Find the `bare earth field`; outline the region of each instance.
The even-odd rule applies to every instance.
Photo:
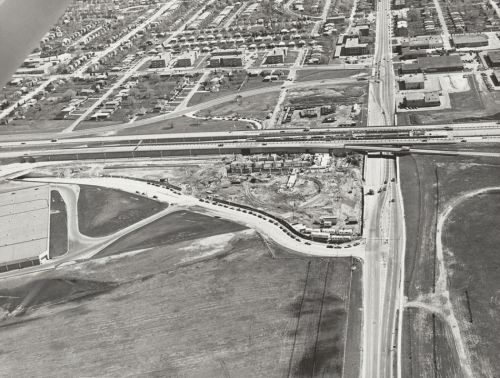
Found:
[[[68,252],[68,239],[67,216],[66,204],[57,190],[51,190],[51,202],[50,207],[51,211],[50,218],[50,226],[49,249],[50,256],[51,258],[63,255]]]
[[[140,195],[136,195],[112,189],[103,188],[95,186],[80,185],[80,192],[78,202],[78,221],[80,232],[85,235],[95,237],[109,235],[150,216],[166,208],[168,206]]]
[[[436,217],[458,198],[465,193],[485,187],[500,186],[500,162],[490,158],[462,159],[456,157],[406,156],[401,159],[401,178],[405,208],[407,241],[405,268],[405,293],[410,303],[404,314],[403,339],[403,377],[463,377],[453,331],[444,319],[452,311],[459,325],[461,337],[466,349],[471,370],[479,377],[489,377],[500,368],[496,354],[500,330],[495,321],[500,312],[496,302],[498,279],[494,272],[497,268],[496,247],[496,218],[498,211],[496,204],[497,194],[486,194],[480,197],[475,197],[454,209],[445,224],[442,234],[446,283],[449,293],[450,303],[441,296],[447,293],[434,293],[436,281],[440,273],[436,252]]]
[[[106,257],[32,276],[27,284],[26,278],[4,280],[0,292],[2,345],[0,357],[3,372],[9,375],[47,377],[92,376],[183,377],[217,378],[222,377],[342,377],[346,333],[349,350],[359,351],[359,338],[353,341],[354,330],[346,324],[347,313],[360,313],[361,267],[351,272],[351,259],[308,259],[281,251],[278,258],[273,258],[269,248],[254,231],[245,229],[183,242],[182,234],[191,228],[187,221],[172,237],[173,241],[167,245],[162,244],[147,250]],[[353,366],[350,353],[346,357],[346,371]],[[30,355],[30,364],[24,363],[26,355]]]

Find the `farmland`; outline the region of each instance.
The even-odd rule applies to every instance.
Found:
[[[51,258],[63,255],[68,251],[68,239],[67,216],[66,204],[57,190],[51,190],[51,203],[50,207],[51,211],[50,218],[50,228],[49,249]]]
[[[80,185],[80,192],[78,202],[78,221],[81,234],[93,237],[109,235],[150,216],[166,208],[166,205],[137,195],[127,193],[117,190],[84,185]]]
[[[498,263],[493,251],[496,241],[495,232],[491,227],[495,224],[498,211],[495,205],[496,194],[485,195],[464,203],[453,210],[442,231],[443,235],[445,274],[450,301],[445,300],[436,280],[441,273],[436,252],[436,227],[437,215],[441,213],[462,194],[487,187],[500,185],[500,167],[497,161],[488,158],[460,159],[453,157],[436,157],[406,156],[401,159],[401,178],[405,208],[407,241],[405,267],[405,294],[410,302],[404,314],[403,337],[403,376],[414,377],[439,375],[445,377],[461,377],[463,372],[458,369],[462,363],[470,363],[471,369],[481,377],[491,376],[491,371],[498,371],[497,359],[490,354],[496,349],[499,330],[492,322],[499,312],[495,300],[496,296],[497,278],[493,273]],[[458,323],[461,337],[471,361],[460,361],[456,351],[456,337],[448,323],[451,310]]]
[[[351,259],[309,259],[281,251],[278,258],[273,258],[268,248],[254,231],[246,229],[189,241],[175,236],[173,243],[159,245],[143,252],[93,260],[31,277],[29,284],[17,279],[5,281],[0,302],[4,315],[0,324],[4,341],[0,358],[3,372],[15,372],[21,376],[122,376],[127,375],[169,377],[303,377],[318,376],[341,377],[344,357],[345,337],[355,343],[349,347],[359,351],[359,338],[355,341],[349,333],[357,334],[353,327],[346,327],[347,313],[358,313],[361,302],[359,292],[349,297],[350,288],[360,287],[361,267],[351,272]],[[17,307],[22,299],[30,294],[34,296],[22,309]],[[19,363],[27,352],[30,356],[30,364]],[[351,355],[346,355],[346,369],[353,364]]]

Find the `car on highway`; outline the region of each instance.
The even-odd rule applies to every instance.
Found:
[[[333,246],[331,245],[327,245],[326,248],[333,248]]]
[[[305,242],[306,245],[311,245],[311,243],[309,242]]]

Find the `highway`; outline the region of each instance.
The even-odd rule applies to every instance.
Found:
[[[404,227],[397,171],[394,159],[368,156],[365,160],[365,179],[367,187],[372,187],[376,194],[372,196],[366,196],[364,209],[366,241],[365,264],[363,282],[363,301],[364,317],[362,377],[392,378],[394,374],[393,369],[393,362],[396,357],[393,350],[396,339],[395,330],[397,312],[400,302],[400,282],[403,266],[404,246],[400,239],[404,234]],[[379,125],[394,125],[395,117],[394,87],[395,81],[391,57],[390,32],[391,28],[390,5],[389,0],[378,1],[377,26],[374,61],[375,66],[374,71],[375,79],[370,82],[368,117],[368,126]],[[430,138],[426,136],[420,143],[427,143]]]

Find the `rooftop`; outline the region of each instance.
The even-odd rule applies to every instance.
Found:
[[[48,249],[50,209],[49,210],[50,198],[50,189],[49,185],[32,185],[34,186],[25,187],[0,193],[0,264],[22,260],[31,259],[37,257]]]
[[[452,68],[463,67],[463,63],[459,55],[450,55],[448,56],[426,57],[420,57],[417,59],[420,66],[422,70],[430,68]]]
[[[453,35],[452,39],[453,39],[454,44],[478,43],[481,42],[488,42],[488,36],[484,34],[472,34],[468,35]]]

